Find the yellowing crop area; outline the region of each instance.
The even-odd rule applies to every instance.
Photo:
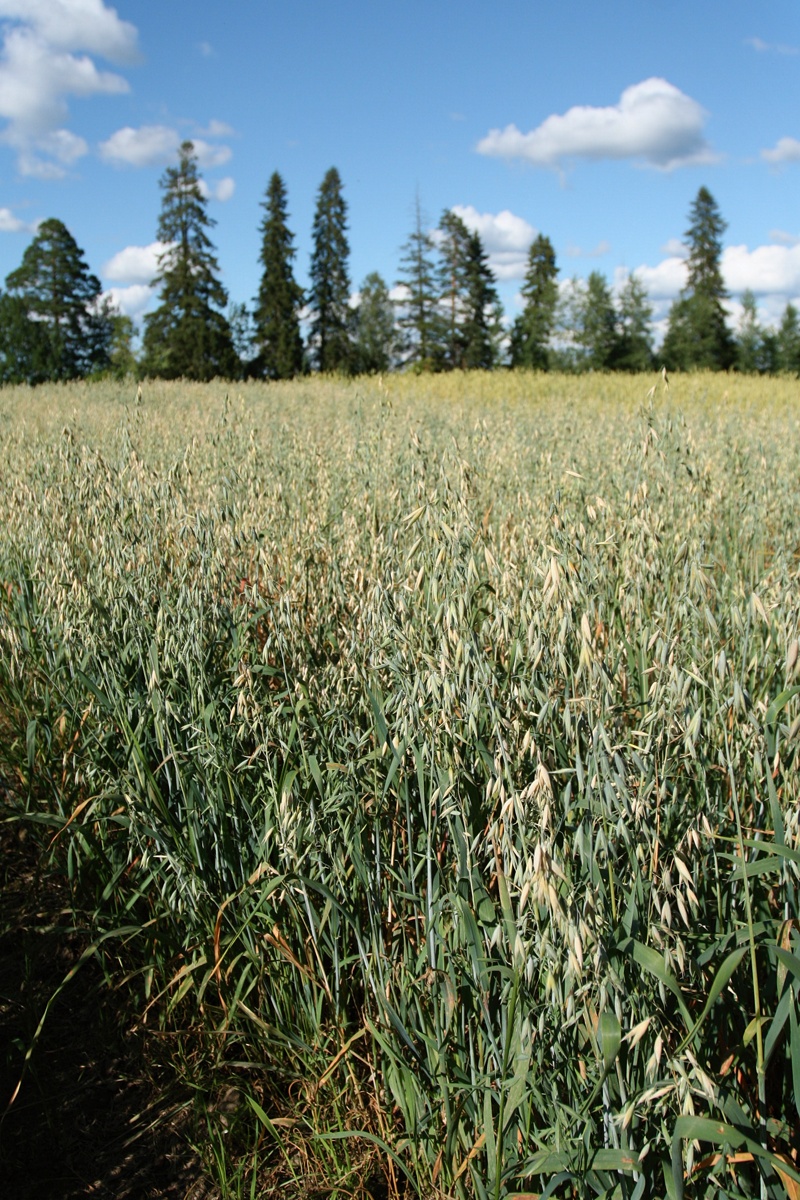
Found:
[[[386,1194],[498,1197],[517,1193],[596,1196],[797,1194],[797,1122],[800,1109],[798,718],[800,711],[800,394],[797,382],[692,374],[663,385],[611,376],[555,377],[507,373],[252,385],[144,383],[143,395],[116,383],[0,391],[0,704],[8,733],[1,767],[6,817],[46,831],[50,854],[66,866],[113,974],[119,945],[152,1021],[208,1039],[208,1073],[234,1073],[242,1100],[238,1120],[254,1184],[352,1189],[380,1176]]]

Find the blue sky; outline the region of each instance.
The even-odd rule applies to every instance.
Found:
[[[226,0],[118,0],[0,0],[0,279],[17,266],[39,220],[56,216],[69,227],[104,286],[137,321],[152,299],[147,286],[154,269],[161,175],[183,138],[194,138],[208,192],[222,279],[232,300],[250,303],[258,287],[260,205],[271,172],[279,170],[287,186],[298,281],[306,283],[315,197],[327,168],[338,167],[349,206],[352,289],[373,269],[395,284],[401,247],[412,226],[416,194],[432,225],[451,207],[484,237],[508,316],[515,315],[529,241],[541,230],[554,243],[562,279],[601,269],[613,284],[636,269],[662,318],[684,279],[682,240],[689,207],[701,184],[710,189],[728,223],[722,269],[734,302],[747,286],[756,292],[763,319],[776,321],[788,299],[800,303],[800,7],[797,0],[562,0],[557,3],[339,0]]]

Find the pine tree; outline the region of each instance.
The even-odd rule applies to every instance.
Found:
[[[436,273],[433,255],[434,249],[433,239],[425,227],[426,221],[417,196],[415,204],[414,229],[401,250],[401,273],[397,283],[407,293],[399,304],[400,314],[397,322],[401,332],[404,363],[419,370],[436,369],[436,354],[440,338],[441,322],[437,306]]]
[[[45,323],[31,318],[23,301],[19,297],[3,293],[0,297],[0,384],[15,384],[26,383],[32,385],[48,381],[49,377],[50,346]]]
[[[558,298],[557,269],[554,247],[546,236],[539,234],[530,247],[525,278],[521,292],[525,302],[522,313],[517,316],[512,329],[510,350],[511,366],[527,367],[539,370],[548,370],[551,363],[550,340],[555,328]]]
[[[99,280],[89,271],[82,251],[69,231],[60,220],[48,219],[41,224],[32,242],[24,253],[21,266],[7,276],[6,285],[10,299],[19,303],[9,313],[14,331],[4,333],[4,343],[17,336],[20,340],[18,346],[9,345],[4,354],[16,360],[16,371],[35,380],[66,380],[79,378],[108,368],[112,336],[111,307],[100,300],[101,288]],[[23,310],[27,320],[40,328],[32,331],[22,320]]]
[[[160,302],[156,310],[145,317],[143,370],[145,374],[167,378],[209,380],[215,377],[235,377],[238,365],[226,316],[227,294],[218,277],[219,267],[206,230],[216,223],[206,213],[206,200],[201,190],[193,144],[186,140],[180,147],[178,167],[167,168],[160,182],[163,193],[162,206],[157,229],[158,239],[168,247],[160,256],[155,284],[160,285]]]
[[[270,379],[288,379],[302,373],[304,357],[299,318],[299,313],[303,303],[303,291],[294,279],[292,264],[295,254],[292,235],[287,226],[286,190],[281,176],[275,171],[270,179],[263,207],[266,212],[261,225],[262,243],[260,258],[263,271],[254,314],[255,338],[259,350],[254,368],[255,374]]]
[[[695,367],[726,370],[733,365],[736,353],[733,339],[727,326],[723,301],[727,298],[721,271],[722,237],[727,227],[713,198],[706,188],[701,187],[690,211],[690,225],[686,235],[689,251],[687,284],[670,310],[668,330],[662,351],[663,360],[673,367],[684,369]]]
[[[639,372],[651,370],[654,364],[651,325],[653,310],[648,300],[646,289],[635,274],[630,274],[619,294],[617,306],[617,344],[612,365],[617,369],[630,372]]]
[[[311,319],[309,346],[313,361],[318,371],[348,373],[352,367],[352,347],[350,337],[351,317],[349,304],[350,284],[348,273],[347,206],[342,194],[341,178],[335,167],[326,173],[319,190],[313,226],[313,246],[310,271],[311,281],[309,300]]]
[[[363,281],[360,291],[360,302],[355,314],[355,368],[358,373],[381,373],[390,370],[395,354],[396,337],[394,307],[390,298],[387,285],[379,273],[373,271]]]

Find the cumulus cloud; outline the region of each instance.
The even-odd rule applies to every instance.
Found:
[[[720,267],[725,286],[732,298],[726,306],[734,318],[740,307],[737,299],[746,290],[752,291],[759,299],[759,308],[766,319],[776,321],[786,304],[800,295],[800,238],[789,245],[772,244],[758,246],[751,250],[745,245],[727,246],[722,253]],[[685,258],[672,255],[653,266],[642,265],[634,271],[646,289],[658,316],[666,315],[670,303],[676,299],[687,282],[688,266]],[[618,267],[616,275],[618,285],[628,272]]]
[[[538,166],[563,169],[566,164],[576,159],[637,159],[652,167],[668,171],[680,166],[713,161],[714,156],[703,132],[707,114],[700,104],[663,78],[653,77],[625,89],[616,105],[604,107],[575,106],[563,114],[552,114],[530,133],[523,133],[513,123],[502,130],[494,129],[477,144],[477,151],[482,154],[505,158],[519,158]]]
[[[766,161],[774,165],[778,165],[789,162],[800,162],[800,140],[787,136],[779,139],[774,148],[761,150],[761,157]]]
[[[138,60],[137,30],[131,23],[121,20],[114,9],[106,7],[102,0],[0,0],[0,18],[22,21],[55,49],[69,51],[84,50],[119,63],[132,63]]]
[[[230,177],[225,177],[214,184],[210,184],[204,179],[199,179],[199,187],[202,195],[207,199],[213,199],[222,202],[229,200],[233,196],[235,189],[235,181]]]
[[[761,296],[778,295],[789,297],[800,292],[800,244],[789,246],[772,244],[759,246],[750,251],[746,245],[728,246],[722,253],[721,268],[726,286],[731,293],[739,294],[748,289]]]
[[[135,284],[125,287],[112,287],[102,292],[102,299],[106,299],[121,313],[130,317],[135,321],[139,319],[147,309],[156,293],[156,289],[152,288],[145,284]]]
[[[170,248],[171,244],[155,241],[146,246],[128,246],[114,255],[102,268],[101,273],[104,278],[118,283],[141,284],[149,284],[157,274],[159,257]]]
[[[137,57],[137,30],[99,0],[0,0],[0,18],[6,18],[0,55],[0,120],[6,121],[0,139],[17,150],[20,173],[56,179],[88,149],[84,140],[65,128],[69,114],[68,99],[119,94],[130,90],[126,79],[117,73],[99,69],[91,55],[97,55],[119,63],[132,63]]]
[[[523,278],[525,271],[528,252],[537,232],[529,222],[506,209],[498,213],[481,213],[471,205],[455,205],[451,210],[473,232],[478,232],[494,273],[499,280]]]
[[[634,272],[645,288],[648,294],[654,301],[675,299],[687,282],[688,271],[685,259],[677,256],[669,256],[655,266],[641,265]]]
[[[678,238],[673,237],[661,246],[662,252],[669,257],[673,257],[684,258],[688,257],[689,250],[685,243]]]
[[[162,125],[147,125],[137,128],[127,126],[118,130],[99,146],[101,158],[113,164],[140,167],[163,165],[176,161],[183,138],[176,129]],[[199,166],[211,168],[224,164],[232,157],[230,148],[223,145],[213,145],[203,139],[192,139]]]
[[[99,148],[102,159],[115,164],[126,164],[137,167],[163,165],[175,159],[180,143],[180,137],[174,129],[161,125],[146,125],[137,129],[127,126],[118,130],[105,141],[101,143]]]
[[[38,226],[38,221],[30,223],[24,221],[15,215],[9,207],[0,207],[0,232],[8,232],[12,233],[23,232],[34,232]]]

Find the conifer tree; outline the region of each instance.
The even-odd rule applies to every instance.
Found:
[[[465,366],[466,344],[464,326],[468,286],[468,265],[470,254],[470,232],[463,219],[450,210],[445,210],[438,226],[439,238],[437,245],[439,260],[437,271],[440,313],[439,343],[434,356],[439,364],[447,369],[459,369]]]
[[[4,334],[4,342],[10,343],[5,353],[7,362],[14,360],[16,373],[33,381],[76,379],[108,368],[112,333],[112,308],[100,301],[101,287],[98,278],[89,272],[83,253],[67,228],[58,219],[48,219],[40,225],[33,240],[24,253],[21,266],[9,274],[6,280],[9,302],[5,305],[12,325]]]
[[[395,356],[396,342],[394,307],[390,298],[388,287],[379,273],[371,272],[362,283],[360,291],[360,302],[355,314],[355,370],[360,373],[377,373],[389,371]]]
[[[350,284],[348,273],[347,206],[342,194],[342,183],[336,167],[326,173],[319,190],[313,226],[313,246],[310,271],[311,285],[309,296],[311,319],[309,346],[313,362],[318,371],[348,373],[352,367],[352,347],[350,337],[351,317],[349,304]]]
[[[587,369],[601,370],[614,368],[618,345],[615,310],[612,295],[606,278],[601,272],[593,271],[588,277],[578,305],[578,327],[576,331],[576,341],[583,351],[582,365]]]
[[[258,347],[255,374],[270,379],[289,379],[303,372],[303,346],[300,330],[299,313],[303,303],[303,291],[294,279],[292,263],[296,252],[293,247],[293,236],[287,225],[286,189],[279,172],[274,172],[270,179],[263,207],[265,214],[261,225],[262,243],[260,258],[263,271],[254,313],[255,340]]]
[[[617,342],[612,364],[616,369],[631,372],[650,371],[654,364],[651,325],[653,310],[648,300],[646,289],[639,278],[633,272],[628,277],[619,294],[617,306]]]
[[[218,278],[219,267],[206,230],[216,223],[206,213],[206,200],[201,190],[193,143],[186,141],[180,146],[178,166],[167,168],[160,182],[163,193],[162,206],[157,229],[157,238],[168,246],[158,259],[158,273],[153,283],[160,286],[159,306],[145,317],[143,370],[145,374],[162,377],[208,380],[218,376],[230,378],[237,374],[238,364],[232,343],[230,327],[224,312],[228,299],[226,291]]]
[[[540,233],[530,246],[526,274],[521,293],[525,301],[523,311],[516,318],[512,329],[510,351],[511,365],[548,371],[551,363],[550,340],[555,328],[558,295],[556,255],[550,239]]]
[[[414,229],[401,250],[400,273],[397,283],[407,293],[399,304],[400,314],[397,321],[401,334],[401,345],[405,364],[420,370],[430,370],[435,368],[441,325],[437,304],[436,276],[433,239],[426,228],[426,221],[417,195],[414,214]]]
[[[686,235],[689,251],[687,284],[670,310],[668,330],[662,351],[664,361],[674,367],[684,369],[694,367],[726,370],[733,365],[736,353],[733,339],[726,323],[726,316],[723,302],[727,297],[721,271],[722,239],[726,226],[713,197],[705,187],[701,187],[690,211],[690,225]]]
[[[800,373],[800,316],[796,307],[787,302],[777,334],[777,368],[782,371],[790,372],[796,374]]]
[[[463,348],[463,365],[465,369],[491,369],[498,361],[500,340],[503,332],[501,323],[502,311],[494,279],[482,241],[477,231],[472,231],[468,238],[464,271],[465,281],[464,309],[461,333]]]
[[[736,368],[743,373],[755,374],[763,369],[762,357],[763,339],[763,332],[758,321],[756,298],[751,289],[746,289],[742,296],[742,313],[738,324],[736,342]]]

